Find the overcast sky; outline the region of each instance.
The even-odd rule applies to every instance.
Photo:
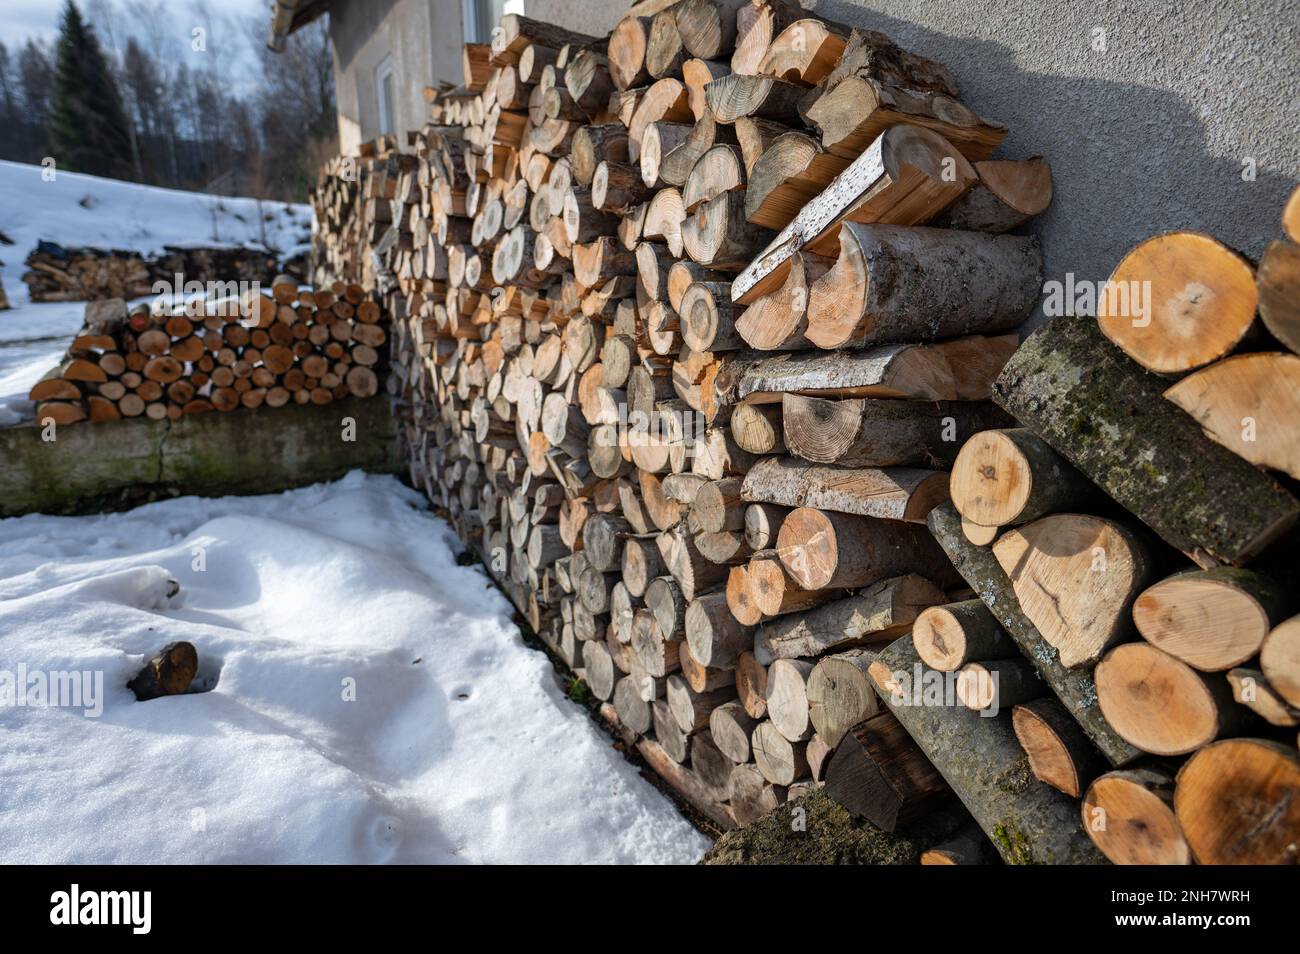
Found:
[[[52,41],[57,34],[58,23],[65,0],[0,0],[0,41],[11,47],[20,46],[32,35]],[[177,44],[188,50],[192,29],[204,24],[205,18],[198,11],[200,6],[184,0],[145,0],[145,5],[159,11],[168,34],[174,37]],[[221,21],[224,17],[232,23],[245,20],[249,15],[256,15],[265,20],[265,27],[269,33],[271,0],[209,0],[206,7],[216,15],[217,25],[209,28],[218,34],[222,29]],[[99,0],[115,12],[115,20],[119,17],[127,32],[135,30],[135,18],[128,14],[126,0]],[[82,11],[94,21],[93,0],[76,0]]]

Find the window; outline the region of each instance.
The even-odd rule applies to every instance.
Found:
[[[465,41],[475,43],[489,43],[492,31],[497,25],[504,12],[523,13],[523,0],[462,0],[462,15]]]
[[[396,127],[396,100],[395,81],[391,58],[386,56],[376,69],[376,90],[378,102],[378,122],[380,134],[394,134]]]

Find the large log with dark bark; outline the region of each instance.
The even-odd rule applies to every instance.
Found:
[[[1056,319],[1034,332],[1005,366],[994,386],[994,400],[1043,438],[1081,472],[1160,535],[1203,567],[1249,562],[1292,527],[1300,515],[1300,501],[1277,482],[1205,436],[1195,421],[1163,398],[1162,381],[1137,365],[1105,339],[1091,319]]]
[[[962,706],[920,704],[923,689],[914,676],[926,673],[907,636],[886,647],[870,670],[877,692],[991,840],[1005,862],[1015,864],[1097,864],[1104,860],[1083,830],[1075,801],[1053,788],[1031,782],[1028,763],[1012,729],[1008,711],[990,719]]]

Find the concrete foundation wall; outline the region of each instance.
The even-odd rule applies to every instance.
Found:
[[[139,419],[58,427],[53,441],[44,441],[42,429],[31,425],[0,428],[0,518],[27,513],[76,514],[128,508],[150,500],[181,495],[219,496],[269,493],[340,477],[355,468],[387,473],[400,472],[395,425],[387,397],[350,399],[325,406],[293,406],[184,416],[177,422],[155,422]],[[355,421],[355,441],[344,440],[345,417]]]
[[[1300,176],[1300,1],[1276,0],[1263,3],[1149,0],[1125,3],[1102,0],[823,0],[804,4],[825,18],[884,31],[905,47],[949,65],[960,85],[963,101],[982,114],[1011,128],[999,156],[1045,155],[1054,169],[1055,197],[1051,209],[1032,228],[1043,239],[1047,279],[1063,280],[1069,270],[1079,279],[1104,280],[1124,253],[1143,238],[1167,230],[1200,229],[1253,258],[1279,233],[1281,208]],[[1241,175],[1253,165],[1253,182]]]

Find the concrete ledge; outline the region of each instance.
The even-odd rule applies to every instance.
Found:
[[[187,415],[175,422],[134,419],[114,422],[76,424],[58,428],[55,441],[43,441],[41,428],[31,424],[0,429],[0,517],[26,513],[77,514],[126,509],[154,499],[185,495],[218,496],[268,493],[341,477],[352,468],[385,473],[400,473],[395,423],[387,396],[365,399],[350,398],[324,406],[297,406]],[[355,441],[343,440],[344,418],[355,420]]]

